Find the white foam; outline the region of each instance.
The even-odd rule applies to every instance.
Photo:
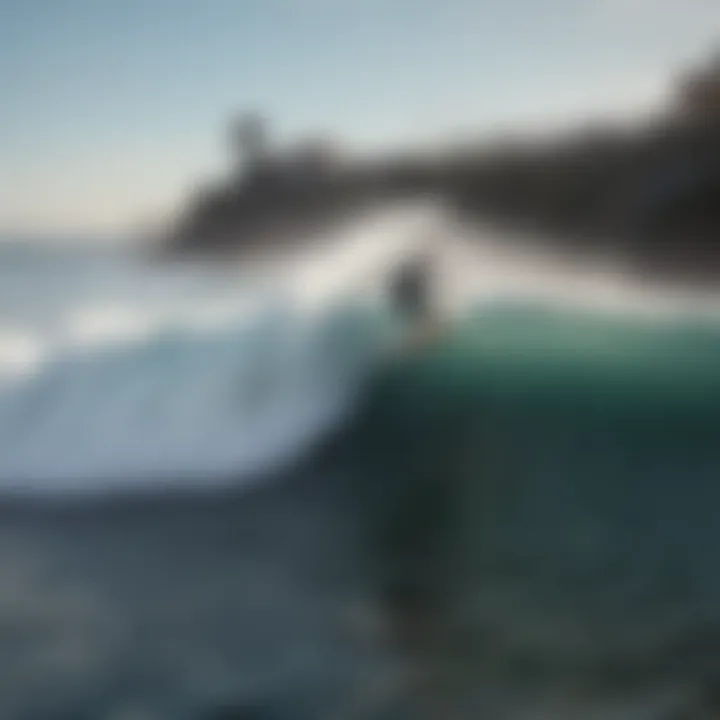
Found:
[[[720,294],[717,290],[674,286],[647,278],[643,280],[631,273],[619,258],[589,258],[583,262],[558,253],[549,253],[544,242],[520,236],[510,237],[491,228],[471,227],[456,224],[448,226],[439,263],[443,277],[444,302],[452,311],[482,301],[490,302],[509,298],[543,302],[552,305],[623,315],[631,314],[663,320],[673,316],[701,316],[720,321]]]
[[[39,367],[43,357],[42,341],[25,330],[6,327],[0,330],[0,382],[26,375]]]
[[[0,367],[13,379],[23,367],[26,382],[8,382],[0,393],[0,488],[33,491],[102,490],[155,483],[203,483],[251,476],[291,461],[327,432],[348,411],[361,378],[372,362],[372,344],[379,340],[366,333],[349,353],[333,346],[333,313],[322,310],[386,251],[391,241],[409,233],[413,216],[404,210],[351,224],[336,236],[333,247],[321,238],[303,255],[267,269],[266,280],[249,293],[239,274],[234,288],[223,275],[214,282],[196,268],[150,269],[124,264],[107,268],[108,285],[100,286],[95,266],[91,281],[79,289],[75,286],[46,299],[46,306],[23,327],[7,328],[0,336]]]

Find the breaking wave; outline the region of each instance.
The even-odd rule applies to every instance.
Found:
[[[4,246],[0,292],[0,488],[18,490],[92,490],[163,483],[207,484],[258,475],[297,458],[349,414],[362,384],[394,331],[379,292],[387,273],[418,241],[440,249],[437,266],[444,279],[440,301],[451,314],[472,304],[526,296],[567,306],[580,296],[606,310],[662,310],[664,294],[636,288],[608,270],[580,273],[549,260],[521,256],[475,231],[470,243],[467,232],[434,205],[397,209],[356,220],[316,238],[293,256],[280,257],[268,264],[224,263],[222,268],[181,263],[160,267],[143,264],[117,251]]]

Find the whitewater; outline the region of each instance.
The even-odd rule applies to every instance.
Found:
[[[0,487],[6,490],[89,491],[167,483],[211,484],[258,474],[292,460],[342,417],[384,334],[377,320],[370,278],[411,240],[428,216],[395,212],[311,238],[303,251],[272,260],[236,258],[231,262],[151,264],[125,250],[7,244],[1,245],[0,312]]]
[[[382,291],[393,268],[416,247],[434,249],[440,304],[449,318],[477,305],[517,299],[569,307],[584,303],[588,310],[665,319],[672,315],[718,317],[716,300],[639,284],[624,277],[612,264],[596,262],[583,269],[543,254],[517,250],[520,242],[502,244],[493,231],[466,227],[440,205],[425,204],[382,209],[298,242],[298,249],[271,259],[238,257],[228,261],[151,263],[127,249],[4,243],[0,247],[0,489],[8,491],[90,491],[162,485],[205,485],[250,480],[296,460],[348,416],[367,376],[386,353],[398,331],[383,304]]]

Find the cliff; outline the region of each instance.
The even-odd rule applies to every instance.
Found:
[[[686,269],[696,276],[720,271],[720,69],[717,63],[685,78],[678,86],[673,103],[654,119],[623,128],[598,125],[543,141],[515,140],[454,149],[430,157],[390,158],[374,162],[345,161],[321,145],[311,145],[283,155],[269,152],[259,125],[243,126],[242,150],[247,160],[242,171],[221,187],[199,194],[184,211],[168,245],[172,252],[210,252],[229,247],[255,247],[293,242],[302,232],[368,205],[429,194],[445,199],[467,217],[494,222],[502,228],[529,230],[539,241],[573,252],[621,252],[632,266],[653,271]]]

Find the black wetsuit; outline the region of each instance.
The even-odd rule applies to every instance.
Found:
[[[391,288],[391,295],[393,304],[397,311],[408,321],[417,321],[427,318],[430,312],[429,269],[424,261],[420,260],[405,265],[394,278]]]

